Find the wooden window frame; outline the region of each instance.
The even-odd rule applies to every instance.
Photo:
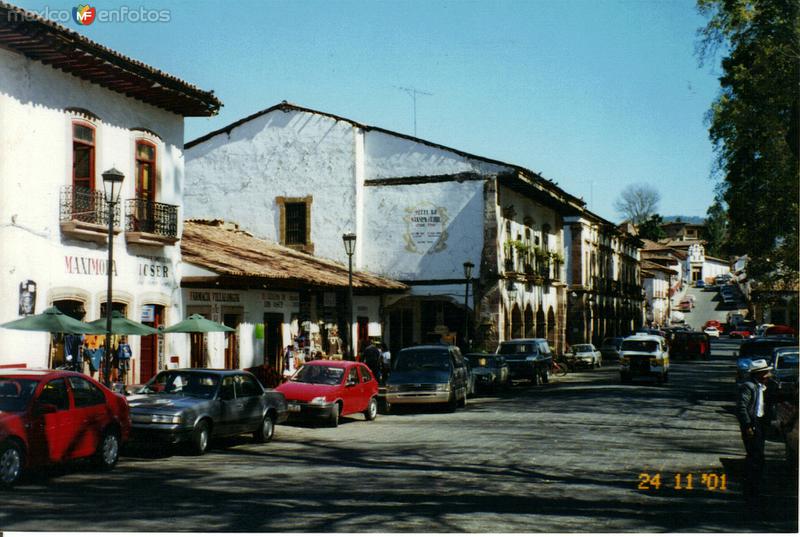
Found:
[[[135,195],[137,199],[145,199],[149,201],[155,202],[158,194],[158,148],[157,144],[152,141],[145,138],[136,138],[134,144],[134,150],[135,182]],[[152,199],[141,196],[141,179],[139,165],[140,161],[152,164]],[[143,145],[152,147],[154,155],[152,161],[140,159],[138,149],[139,145]]]
[[[93,124],[89,122],[81,120],[72,120],[70,123],[70,133],[72,141],[72,160],[71,183],[73,189],[78,187],[75,174],[75,150],[76,144],[91,148],[91,153],[89,168],[89,190],[94,192],[96,183],[95,177],[96,169],[97,143],[97,127]],[[92,133],[92,142],[90,143],[84,140],[77,139],[75,136],[75,126],[80,126],[90,129]],[[81,178],[83,181],[85,178]]]
[[[284,246],[305,252],[310,254],[314,254],[314,245],[311,241],[311,215],[313,200],[313,196],[309,195],[304,197],[286,197],[280,196],[275,198],[279,209],[279,242]],[[286,240],[286,204],[304,203],[306,207],[306,216],[305,243],[295,244],[289,244]]]

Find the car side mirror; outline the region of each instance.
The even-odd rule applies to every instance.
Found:
[[[35,410],[38,415],[42,415],[54,413],[58,412],[58,407],[54,404],[40,402],[36,404]]]

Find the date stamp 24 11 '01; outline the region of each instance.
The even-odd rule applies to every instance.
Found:
[[[727,475],[724,473],[684,473],[664,474],[660,473],[640,473],[638,479],[638,485],[636,489],[646,491],[660,491],[662,487],[674,490],[688,490],[727,491]]]

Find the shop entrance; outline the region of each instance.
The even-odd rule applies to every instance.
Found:
[[[281,313],[264,313],[263,319],[264,321],[264,336],[265,340],[264,347],[264,363],[272,366],[278,371],[282,371],[280,360],[283,343],[283,331],[284,315]]]
[[[49,367],[54,368],[62,366],[65,364],[67,354],[76,354],[72,359],[82,360],[78,355],[78,350],[74,343],[73,338],[59,334],[54,334],[51,339],[50,343],[49,360]],[[86,321],[85,317],[86,311],[84,302],[77,300],[58,300],[52,304],[66,315],[80,321]]]
[[[239,356],[237,332],[225,332],[225,369],[239,369]],[[236,329],[242,320],[242,314],[237,312],[223,312],[223,324],[229,327]]]
[[[157,334],[140,337],[139,376],[139,381],[143,383],[146,382],[156,374],[160,368],[159,338],[164,338]],[[156,328],[163,325],[164,321],[164,306],[160,305],[150,304],[144,306],[141,323]],[[135,368],[135,361],[131,366]]]
[[[368,330],[369,320],[367,317],[357,317],[357,337],[358,355],[360,356],[364,349],[368,346],[369,342]]]
[[[202,368],[207,367],[206,360],[206,334],[202,333],[189,333],[190,339],[190,367],[195,368]],[[187,307],[187,318],[194,314],[198,314],[202,315],[207,319],[211,319],[211,312],[210,307]]]

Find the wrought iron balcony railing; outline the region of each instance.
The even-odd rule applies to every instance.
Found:
[[[60,219],[61,223],[70,222],[79,222],[101,226],[108,226],[108,205],[105,201],[103,192],[80,187],[66,186],[61,188],[60,199]],[[114,227],[119,227],[120,221],[120,214],[119,207],[115,207],[114,214]]]
[[[178,228],[178,206],[155,202],[143,199],[128,199],[126,203],[126,231],[147,233],[170,238],[177,238]]]

